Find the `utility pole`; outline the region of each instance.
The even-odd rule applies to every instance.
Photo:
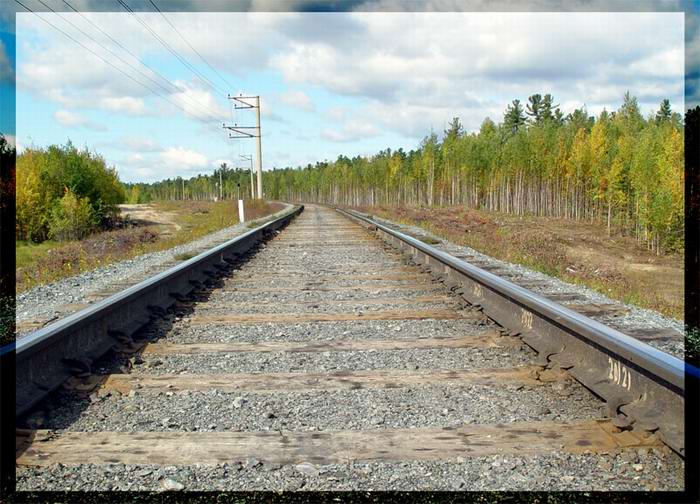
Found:
[[[240,158],[250,161],[250,172],[251,194],[251,199],[255,199],[254,187],[253,162],[253,156],[251,155],[243,155],[239,154]]]
[[[262,162],[261,139],[260,110],[260,96],[234,96],[228,95],[228,98],[240,103],[234,105],[234,109],[247,109],[251,108],[256,109],[256,114],[257,126],[238,126],[236,122],[233,126],[222,125],[224,128],[233,131],[233,135],[229,134],[229,138],[257,138],[257,197],[262,200]],[[253,134],[245,130],[254,130]]]
[[[223,167],[226,165],[224,164],[223,163],[219,171],[219,200],[223,200],[222,195],[222,177]]]

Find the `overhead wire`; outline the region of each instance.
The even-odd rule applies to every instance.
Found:
[[[142,20],[124,0],[116,0],[126,11],[132,14],[132,15],[156,40],[172,54],[187,68],[194,73],[196,77],[200,79],[204,83],[218,93],[226,94],[211,81],[192,65],[156,33],[147,23]]]
[[[182,34],[174,25],[168,18],[160,9],[153,0],[149,0],[151,4],[161,15],[165,20],[198,57],[227,85],[228,85],[232,90],[234,86],[220,73],[203,57]]]
[[[27,11],[32,13],[44,22],[49,25],[80,46],[113,68],[121,73],[134,82],[157,94],[162,97],[157,91],[154,90],[147,85],[128,74],[118,67],[114,65],[102,56],[83,44],[66,32],[41,16],[36,12],[26,6],[19,0],[13,0]],[[177,106],[178,105],[170,101],[173,105]],[[167,97],[163,97],[168,101]]]
[[[59,27],[49,21],[27,6],[19,0],[13,0],[27,11],[33,14],[41,20],[90,53],[135,83],[145,88],[177,108],[184,112],[186,116],[189,116],[206,126],[212,128],[212,130],[221,131],[212,125],[211,118],[205,118],[188,111],[156,90],[127,73],[81,42]]]
[[[129,74],[89,47],[27,6],[19,0],[13,0],[19,5],[27,11],[31,13],[73,42],[81,47],[126,77],[133,82],[143,87],[182,111],[187,116],[189,116],[218,133],[223,132],[228,140],[228,132],[223,128],[215,127],[211,122],[216,116],[202,117],[192,112],[188,111],[177,103],[171,100],[165,95]],[[64,21],[77,29],[91,40],[109,52],[131,68],[135,70],[162,89],[165,88],[142,72],[125,61],[117,55],[59,14],[41,0],[39,0],[43,5],[57,15]],[[178,91],[183,91],[166,79],[160,74],[144,63],[137,57],[122,45],[117,42],[117,44],[147,68],[155,73],[165,80]],[[89,22],[96,28],[109,38],[114,41],[114,39],[92,22]],[[71,9],[80,14],[83,15],[64,0],[63,0]],[[183,96],[185,99],[190,97]],[[121,0],[117,0],[120,4]]]
[[[217,113],[205,105],[191,97],[184,94],[186,90],[177,87],[169,81],[167,81],[171,88],[169,89],[153,79],[148,75],[135,66],[125,60],[108,47],[102,44],[61,14],[53,9],[42,0],[37,0],[43,5],[58,16],[65,22],[70,25],[99,46],[130,68],[134,70],[167,93],[183,93],[183,99],[187,99],[190,105],[201,106],[209,111],[212,120],[216,119]],[[70,7],[73,7],[64,0],[63,1]],[[144,64],[150,71],[151,68]],[[106,34],[102,29],[101,32]],[[88,17],[82,16],[86,19]],[[124,46],[119,44],[122,48]]]
[[[81,12],[76,9],[66,0],[62,0],[68,7],[78,14],[93,27],[100,32],[112,42],[126,52],[143,66],[155,74],[164,82],[178,93],[183,93],[183,97],[213,112],[211,109],[194,98],[184,95],[185,89],[179,87],[143,61],[126,47]],[[169,89],[168,93],[173,93]],[[149,78],[152,82],[156,82]],[[96,40],[95,42],[99,44]]]

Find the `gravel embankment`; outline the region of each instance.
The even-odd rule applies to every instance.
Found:
[[[514,263],[505,262],[483,254],[469,247],[454,244],[420,227],[396,223],[376,216],[371,216],[374,220],[402,232],[439,241],[434,247],[453,255],[467,256],[466,261],[473,259],[491,266],[498,266],[503,270],[527,281],[537,281],[546,284],[546,288],[532,288],[533,291],[544,295],[560,293],[577,293],[583,300],[571,303],[595,303],[625,307],[629,312],[613,316],[594,316],[596,320],[616,328],[624,333],[626,329],[671,329],[679,333],[679,338],[672,340],[654,340],[644,341],[652,346],[682,359],[684,358],[684,344],[683,340],[684,326],[682,321],[665,316],[652,310],[641,308],[614,300],[585,286],[569,283]]]
[[[483,491],[509,490],[516,491],[625,491],[682,489],[682,465],[664,450],[648,450],[644,448],[635,453],[625,452],[603,459],[596,455],[575,455],[560,453],[529,456],[493,456],[457,459],[453,461],[410,461],[399,463],[354,463],[317,466],[309,464],[286,465],[270,464],[254,458],[213,465],[187,466],[130,465],[116,464],[105,466],[84,465],[76,467],[54,467],[47,471],[27,468],[18,469],[18,491],[38,488],[31,483],[40,483],[40,489],[59,491],[64,490],[163,490],[167,489],[190,491],[263,489],[273,491],[323,490],[350,491],[370,490]]]
[[[115,283],[131,282],[136,283],[143,279],[144,275],[151,276],[170,267],[178,255],[192,253],[203,248],[208,248],[228,240],[249,230],[245,222],[212,233],[194,241],[165,250],[146,254],[130,259],[114,263],[48,284],[39,286],[18,295],[16,299],[16,323],[44,318],[61,317],[68,315],[64,305],[75,304],[88,304],[94,301],[87,296],[109,288]],[[292,205],[286,205],[286,208],[272,215],[277,216],[289,211]],[[26,336],[27,332],[19,332],[16,337]]]
[[[436,375],[439,370],[480,372],[485,368],[509,368],[531,365],[535,354],[523,345],[490,348],[414,348],[337,351],[156,354],[131,355],[130,366],[122,356],[102,364],[105,372],[130,373],[147,378],[169,373],[205,384],[203,390],[186,390],[186,386],[155,388],[136,386],[123,394],[105,388],[88,396],[61,390],[26,420],[30,426],[53,430],[58,438],[64,431],[170,432],[196,437],[200,432],[285,433],[314,431],[312,435],[343,430],[377,433],[389,429],[442,429],[468,425],[474,426],[546,421],[578,422],[604,418],[606,405],[576,381],[563,379],[546,382],[492,380],[488,385],[453,380],[416,384],[401,380],[400,374]],[[336,290],[349,284],[341,276],[352,270],[406,267],[399,255],[375,240],[342,247],[322,248],[324,241],[367,237],[365,230],[348,227],[348,221],[328,210],[310,205],[303,214],[200,303],[153,323],[146,336],[159,343],[223,343],[352,341],[367,346],[381,340],[395,340],[402,345],[416,338],[483,336],[496,333],[496,325],[469,315],[443,285],[433,281],[434,292],[420,294],[447,296],[447,302],[420,301],[403,280],[385,279],[385,289]],[[612,449],[607,453],[565,453],[558,432],[539,438],[527,448],[542,450],[533,456],[521,452],[481,455],[479,443],[464,435],[459,456],[435,452],[436,460],[421,460],[423,447],[412,453],[392,444],[368,447],[378,459],[369,460],[351,450],[341,452],[347,463],[330,463],[305,446],[294,446],[293,463],[282,464],[271,461],[275,455],[253,444],[245,454],[218,464],[189,463],[182,465],[99,463],[37,467],[22,464],[16,469],[19,490],[147,490],[166,491],[224,490],[587,490],[679,490],[683,488],[683,460],[664,447]],[[312,322],[201,323],[203,316],[256,314],[297,315],[325,313],[354,314],[361,310],[408,311],[432,310],[436,307],[467,316],[461,319],[324,321]],[[249,385],[265,382],[265,373],[333,373],[346,381],[343,388],[335,388],[314,377],[300,390],[277,380],[273,388],[228,392],[205,383],[213,375],[253,372],[261,375]],[[286,270],[307,271],[307,280],[282,283],[239,281],[245,276],[274,271],[283,280]],[[379,370],[380,382],[354,382],[340,371]],[[258,291],[232,291],[242,285]],[[529,433],[510,430],[510,438]],[[335,299],[347,301],[330,310]],[[291,291],[269,291],[286,285]],[[411,300],[412,304],[400,305],[396,300]],[[120,448],[106,447],[114,456]]]

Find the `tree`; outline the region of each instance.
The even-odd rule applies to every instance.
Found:
[[[551,94],[547,94],[543,97],[539,94],[533,94],[528,99],[529,102],[526,107],[526,113],[531,117],[530,122],[533,124],[539,124],[551,121],[555,119],[555,108],[559,106],[553,104],[553,98]]]
[[[97,223],[97,218],[94,213],[87,197],[79,198],[69,189],[65,187],[65,194],[56,204],[52,210],[51,219],[49,225],[49,237],[53,239],[62,240],[74,240],[81,239],[90,234]]]
[[[655,119],[656,123],[658,124],[671,121],[672,112],[669,99],[665,99],[660,103],[660,107],[656,114]]]
[[[555,105],[553,103],[553,98],[551,94],[545,94],[542,101],[541,112],[540,117],[541,121],[545,122],[552,121],[555,117],[554,113],[556,109],[561,114],[558,108],[559,104]]]
[[[531,118],[531,123],[540,123],[541,119],[542,96],[539,94],[533,94],[528,98],[528,102],[529,102],[526,106],[526,112]]]
[[[504,129],[509,136],[514,134],[526,124],[526,120],[523,109],[518,99],[514,99],[512,104],[508,106],[504,115],[504,120],[503,125]]]
[[[622,105],[618,111],[617,115],[622,123],[624,129],[633,134],[638,132],[644,125],[644,120],[640,111],[637,99],[627,91],[624,96]]]
[[[459,117],[454,117],[450,123],[449,123],[448,127],[444,132],[444,138],[456,139],[460,137],[463,133],[463,128],[460,122]]]
[[[588,115],[585,105],[583,107],[575,109],[574,111],[566,116],[566,121],[571,127],[573,132],[578,132],[578,130],[582,128],[589,132],[594,122],[594,118]]]

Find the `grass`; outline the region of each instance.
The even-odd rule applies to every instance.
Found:
[[[25,268],[36,263],[46,256],[49,251],[59,245],[59,243],[54,241],[46,241],[40,244],[36,244],[29,241],[16,241],[16,268]]]
[[[238,223],[238,208],[232,201],[206,202],[188,202],[159,202],[152,205],[156,211],[169,212],[180,229],[167,234],[157,226],[136,227],[98,233],[79,241],[61,242],[45,242],[38,244],[16,242],[17,264],[16,288],[19,293],[37,286],[82,273],[102,266],[148,253],[164,250],[193,241],[218,230]],[[284,208],[279,203],[255,202],[246,202],[246,217],[256,219],[275,213]],[[177,255],[177,260],[186,260],[195,256],[186,253]]]
[[[441,242],[440,240],[430,237],[422,237],[417,239],[427,244],[431,245],[440,244]]]
[[[499,217],[471,210],[450,211],[438,210],[374,207],[359,209],[364,212],[371,213],[395,222],[420,227],[439,237],[460,245],[464,245],[494,258],[521,265],[568,282],[588,287],[609,297],[630,304],[657,311],[665,315],[679,319],[683,319],[683,308],[682,299],[675,303],[663,298],[630,274],[624,275],[618,271],[597,269],[577,263],[572,271],[572,260],[567,257],[564,243],[543,228],[529,229],[525,232],[514,226],[510,227],[499,221]]]
[[[195,253],[182,253],[174,256],[174,259],[181,261],[185,261],[195,257]]]
[[[248,223],[246,227],[249,229],[254,229],[263,225],[271,220],[272,219],[259,219],[248,222]]]

